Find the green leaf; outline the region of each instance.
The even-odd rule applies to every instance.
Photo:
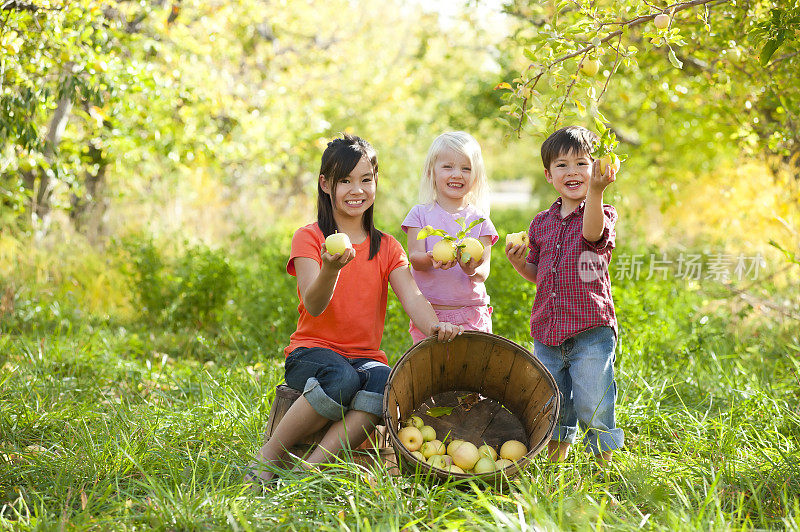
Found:
[[[454,407],[435,407],[429,410],[425,413],[429,416],[437,418],[445,415],[449,415],[452,411]]]
[[[485,218],[478,218],[465,227],[465,231],[468,231],[477,225],[485,221]]]
[[[677,57],[673,50],[670,48],[669,56],[669,60],[672,64],[674,66],[679,69],[682,69],[683,64]]]
[[[763,67],[767,64],[777,49],[782,43],[785,35],[779,34],[779,36],[775,38],[770,40],[765,44],[760,53],[760,63]]]

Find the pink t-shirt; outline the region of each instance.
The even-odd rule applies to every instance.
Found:
[[[490,302],[484,283],[475,281],[458,266],[446,270],[436,269],[425,271],[417,271],[411,266],[412,274],[420,290],[430,303],[439,305],[466,306],[485,305]],[[407,232],[410,227],[421,228],[427,225],[444,230],[454,236],[462,229],[455,220],[465,217],[467,225],[478,218],[485,218],[485,220],[471,229],[468,236],[476,238],[489,236],[493,245],[498,239],[498,233],[489,218],[470,205],[456,213],[449,213],[436,202],[435,203],[414,206],[401,224],[403,231]],[[442,237],[430,236],[425,239],[425,249],[430,252],[433,247]]]

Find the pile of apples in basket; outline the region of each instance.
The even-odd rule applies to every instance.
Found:
[[[511,440],[504,442],[499,450],[485,443],[479,447],[468,441],[454,439],[446,443],[438,439],[434,428],[425,424],[419,416],[410,416],[398,433],[398,439],[411,455],[434,468],[445,472],[477,475],[491,473],[501,470],[525,456],[529,450],[521,441]]]

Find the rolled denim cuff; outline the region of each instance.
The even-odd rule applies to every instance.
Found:
[[[383,394],[364,390],[360,390],[355,395],[351,403],[350,408],[353,410],[358,410],[373,414],[379,417],[382,417],[382,410]]]
[[[307,399],[309,403],[321,416],[334,421],[342,419],[346,410],[343,406],[326,395],[316,378],[311,377],[307,381],[302,395]]]
[[[577,437],[577,426],[570,427],[566,426],[559,425],[555,427],[551,436],[551,440],[559,441],[568,443],[572,444],[576,441]]]
[[[609,430],[590,429],[585,438],[586,448],[595,455],[602,452],[618,450],[624,446],[624,433],[622,429],[617,428]]]

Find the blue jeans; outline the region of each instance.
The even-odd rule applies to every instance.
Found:
[[[577,438],[578,424],[586,432],[584,442],[588,450],[594,453],[619,449],[625,444],[623,431],[615,427],[615,405],[617,394],[613,365],[615,360],[616,337],[613,328],[602,326],[587,330],[567,339],[561,345],[549,346],[534,340],[534,354],[541,361],[554,377],[560,393],[561,403],[559,419],[551,438],[558,441],[574,443]]]
[[[384,364],[369,358],[347,358],[329,349],[298,347],[285,360],[285,380],[288,386],[302,392],[313,408],[322,416],[332,420],[341,420],[347,410],[358,410],[367,412],[381,417],[383,393],[391,368]]]

